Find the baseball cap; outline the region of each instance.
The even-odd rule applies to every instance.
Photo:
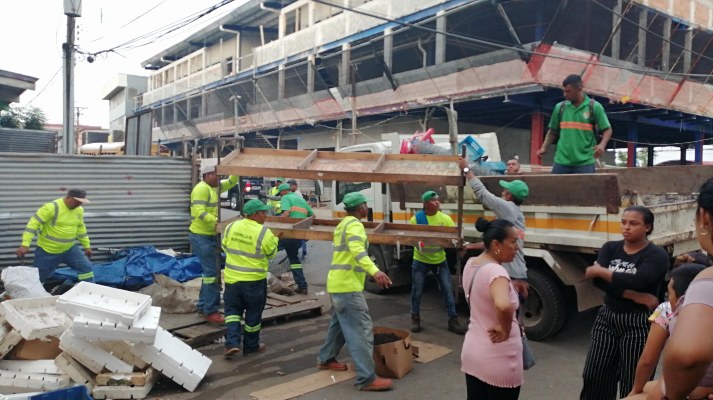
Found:
[[[288,182],[286,183],[291,184],[297,184],[297,181],[294,179],[290,179],[286,181]]]
[[[285,178],[276,178],[275,181],[284,182],[285,182]]]
[[[500,186],[509,191],[516,198],[521,201],[527,198],[529,194],[529,189],[526,183],[520,180],[514,180],[509,182],[502,180],[499,181]]]
[[[217,164],[214,162],[206,161],[201,162],[201,166],[200,170],[201,176],[216,171]]]
[[[70,189],[67,194],[69,197],[73,197],[76,200],[83,204],[86,204],[91,202],[86,198],[87,194],[86,190],[81,189],[77,188],[73,188],[75,189]]]
[[[266,211],[271,210],[271,207],[265,204],[257,199],[253,199],[244,204],[243,210],[243,214],[247,216],[253,215],[255,212],[262,211]]]
[[[353,208],[363,203],[367,203],[367,198],[363,194],[356,192],[352,192],[346,194],[343,199],[344,206],[346,209]]]
[[[431,190],[429,191],[424,192],[421,198],[423,202],[426,202],[438,197],[438,194],[434,191]]]
[[[278,186],[278,192],[280,192],[284,190],[291,190],[291,186],[289,184],[285,183],[284,183]]]

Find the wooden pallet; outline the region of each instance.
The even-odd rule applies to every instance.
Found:
[[[160,326],[167,330],[194,348],[210,344],[225,336],[226,329],[224,325],[208,323],[196,313],[186,314],[173,314],[161,313]],[[286,322],[293,318],[307,315],[318,316],[322,314],[322,306],[317,299],[301,296],[295,296],[291,297],[270,293],[267,299],[267,303],[262,315],[262,322]]]

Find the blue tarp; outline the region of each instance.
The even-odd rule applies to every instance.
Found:
[[[121,288],[129,288],[133,290],[150,285],[154,282],[153,274],[163,274],[181,283],[201,276],[201,266],[196,256],[184,257],[173,257],[159,252],[151,245],[127,248],[114,254],[115,261],[107,263],[93,265],[95,282],[99,284]],[[53,277],[59,279],[67,279],[77,282],[77,271],[67,267],[56,270]]]

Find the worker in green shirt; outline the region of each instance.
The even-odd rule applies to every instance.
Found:
[[[284,217],[299,218],[306,218],[315,214],[307,202],[301,197],[292,192],[290,184],[284,183],[278,187],[278,193],[281,197],[280,204],[280,215]],[[282,239],[281,244],[285,250],[289,258],[290,266],[295,282],[298,287],[295,292],[299,294],[308,294],[308,285],[303,270],[303,266],[298,254],[302,243],[302,239]]]

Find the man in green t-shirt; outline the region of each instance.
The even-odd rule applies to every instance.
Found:
[[[278,186],[278,195],[281,196],[280,205],[280,216],[295,218],[306,218],[315,214],[307,202],[301,197],[292,192],[290,184],[285,183]],[[298,288],[295,292],[299,294],[308,294],[308,285],[306,281],[302,267],[303,267],[298,254],[303,241],[299,239],[282,239],[281,244],[283,245],[288,256],[292,273]]]
[[[543,145],[537,152],[539,159],[545,154],[549,145],[558,137],[552,173],[561,174],[595,173],[595,159],[600,157],[604,153],[606,146],[612,135],[611,126],[602,105],[583,93],[583,85],[581,77],[573,74],[568,76],[563,82],[563,90],[565,101],[558,103],[554,108],[546,136]],[[597,143],[595,129],[602,132],[601,140]]]
[[[451,276],[445,252],[442,247],[432,245],[419,241],[419,245],[414,247],[412,270],[411,309],[412,326],[411,332],[421,332],[420,303],[425,279],[429,272],[433,272],[438,279],[444,302],[449,318],[447,327],[449,331],[462,335],[466,330],[459,321],[456,313],[454,295],[451,282]],[[410,219],[409,224],[416,224],[436,226],[454,227],[454,223],[449,216],[440,211],[439,197],[435,191],[427,191],[422,195],[423,209]]]

